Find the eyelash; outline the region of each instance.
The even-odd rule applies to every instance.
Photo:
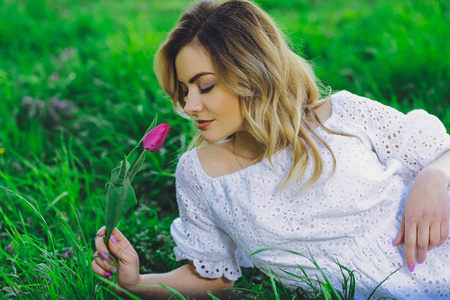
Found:
[[[207,93],[212,90],[215,85],[211,85],[211,86],[202,90],[201,88],[200,93],[203,94]]]
[[[204,89],[200,89],[200,94],[205,94],[209,92],[213,89],[215,85],[213,85],[209,87]],[[188,91],[186,91],[185,93],[184,91],[183,97],[186,97],[188,95]]]

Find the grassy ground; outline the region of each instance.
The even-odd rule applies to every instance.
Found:
[[[98,228],[105,223],[104,186],[113,167],[136,143],[156,113],[160,121],[171,123],[172,130],[165,148],[156,154],[149,154],[145,167],[134,183],[139,205],[122,220],[119,227],[132,241],[140,255],[143,272],[165,272],[177,266],[172,253],[173,243],[167,230],[177,211],[174,195],[173,174],[177,157],[186,147],[192,134],[189,122],[175,115],[168,101],[159,88],[152,70],[153,54],[188,2],[180,0],[160,1],[116,0],[80,1],[58,0],[0,0],[0,294],[3,298],[27,298],[106,299],[114,297],[91,270],[93,239]],[[379,100],[406,112],[414,108],[423,108],[436,115],[450,128],[450,63],[447,56],[450,51],[450,3],[446,1],[381,0],[377,1],[259,0],[260,4],[274,17],[293,41],[296,49],[314,63],[319,77],[336,90],[344,89]],[[252,290],[260,298],[273,298],[275,293],[287,299],[301,298],[279,286],[274,292],[271,281],[256,271],[246,271],[247,279],[240,282],[240,287]],[[234,297],[251,297],[249,292],[238,291]]]

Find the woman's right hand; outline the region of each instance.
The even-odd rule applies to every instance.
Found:
[[[111,280],[117,271],[117,284],[124,289],[130,291],[138,285],[140,280],[139,267],[139,259],[137,253],[123,234],[116,228],[113,231],[108,243],[109,251],[104,242],[106,228],[103,226],[98,232],[95,242],[97,251],[94,255],[94,259],[92,262],[92,267],[94,272],[99,275],[107,278]],[[113,256],[116,262],[112,259],[109,255]],[[121,293],[118,289],[115,293]]]

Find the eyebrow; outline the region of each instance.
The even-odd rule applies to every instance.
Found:
[[[197,79],[205,75],[214,75],[214,73],[210,72],[201,72],[192,77],[189,81],[190,84],[194,83]]]

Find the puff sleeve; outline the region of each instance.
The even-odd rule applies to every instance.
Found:
[[[365,132],[371,143],[373,148],[382,163],[386,163],[391,160],[398,160],[404,167],[414,174],[419,171],[438,158],[441,154],[450,149],[450,137],[441,121],[436,117],[423,110],[418,109],[405,114],[391,107],[369,99],[351,94],[347,92],[349,98],[353,98],[353,100],[346,104],[351,106],[348,109],[352,118],[357,121]]]
[[[171,226],[171,233],[177,246],[173,249],[177,260],[186,259],[192,260],[197,271],[202,277],[211,278],[218,278],[224,276],[230,280],[237,280],[241,275],[240,265],[245,266],[245,257],[227,233],[219,227],[211,216],[211,212],[208,203],[208,186],[199,178],[192,161],[192,153],[189,152],[180,158],[176,174],[176,191],[180,217],[174,220]]]

